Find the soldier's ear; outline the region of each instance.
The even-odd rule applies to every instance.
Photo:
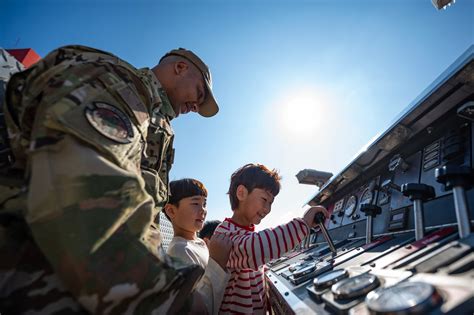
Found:
[[[248,191],[246,187],[243,185],[239,185],[236,190],[236,195],[238,200],[241,201],[245,200],[246,199],[248,195]]]
[[[189,66],[186,62],[182,61],[176,61],[174,65],[174,70],[175,74],[179,75],[183,75],[189,67]]]

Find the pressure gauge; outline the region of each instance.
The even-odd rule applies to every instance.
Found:
[[[441,297],[433,286],[427,283],[419,282],[403,282],[393,286],[380,289],[369,293],[366,298],[366,303],[368,307],[373,313],[380,314],[425,314],[429,312],[442,301]]]
[[[360,199],[360,204],[371,204],[372,202],[374,193],[373,192],[368,186],[364,191]]]
[[[357,205],[357,197],[354,195],[352,195],[347,201],[345,206],[344,213],[347,217],[351,217],[355,210]]]
[[[363,296],[379,286],[380,282],[376,276],[366,273],[354,277],[345,279],[338,282],[331,287],[331,290],[334,295],[334,298],[338,300],[343,299],[349,299],[358,297]]]

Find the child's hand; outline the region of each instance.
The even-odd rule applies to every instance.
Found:
[[[230,239],[227,235],[220,233],[215,233],[211,238],[209,244],[209,254],[211,258],[213,258],[225,271],[228,260],[232,246],[232,243]]]
[[[320,212],[323,213],[326,218],[330,217],[329,216],[329,214],[327,210],[322,206],[314,206],[306,210],[306,211],[303,216],[303,220],[307,223],[308,226],[312,228],[317,227],[317,225],[315,221],[315,215]]]

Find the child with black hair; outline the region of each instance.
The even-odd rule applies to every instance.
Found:
[[[210,221],[206,221],[203,226],[203,228],[199,231],[198,236],[199,234],[199,238],[203,239],[208,246],[209,246],[209,242],[214,233],[214,232],[218,225],[222,223],[220,220],[212,220]]]
[[[310,232],[310,228],[317,226],[314,220],[316,213],[322,212],[327,218],[328,212],[324,207],[318,206],[308,209],[301,218],[296,218],[287,223],[274,228],[256,232],[255,225],[260,223],[265,216],[270,213],[272,204],[280,189],[280,176],[276,170],[270,170],[262,164],[247,164],[232,174],[230,187],[228,192],[233,213],[232,218],[228,218],[216,228],[215,235],[222,234],[230,236],[233,245],[227,266],[231,272],[231,277],[227,285],[219,314],[265,314],[268,307],[266,299],[266,288],[264,278],[264,266],[267,262],[280,257],[297,246]]]
[[[208,246],[206,242],[197,236],[197,232],[201,230],[207,213],[206,207],[207,195],[207,191],[203,184],[197,180],[187,178],[170,182],[170,198],[164,209],[165,214],[172,223],[174,231],[174,236],[168,247],[167,253],[171,256],[181,259],[183,262],[191,264],[198,264],[206,270],[201,280],[197,284],[197,291],[204,297],[204,301],[208,310],[209,314],[217,314],[221,303],[225,287],[230,276],[227,271],[226,266],[229,256],[231,245],[230,239],[226,236],[222,234],[211,237]]]

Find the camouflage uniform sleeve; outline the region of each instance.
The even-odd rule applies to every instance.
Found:
[[[189,295],[195,283],[202,273],[202,269],[196,266],[183,266],[167,257],[159,257],[147,242],[146,233],[153,219],[154,200],[146,193],[144,181],[140,175],[140,156],[143,145],[146,123],[124,97],[120,97],[116,87],[131,85],[113,72],[107,71],[86,82],[71,82],[67,79],[55,78],[55,89],[75,83],[75,88],[58,97],[58,93],[45,93],[37,108],[35,120],[32,129],[31,151],[29,155],[30,177],[26,218],[36,242],[63,283],[86,309],[93,314],[129,314],[174,313],[185,307],[189,307]],[[90,73],[98,68],[93,65],[77,66],[77,71]],[[81,78],[80,73],[75,72],[68,76]]]

